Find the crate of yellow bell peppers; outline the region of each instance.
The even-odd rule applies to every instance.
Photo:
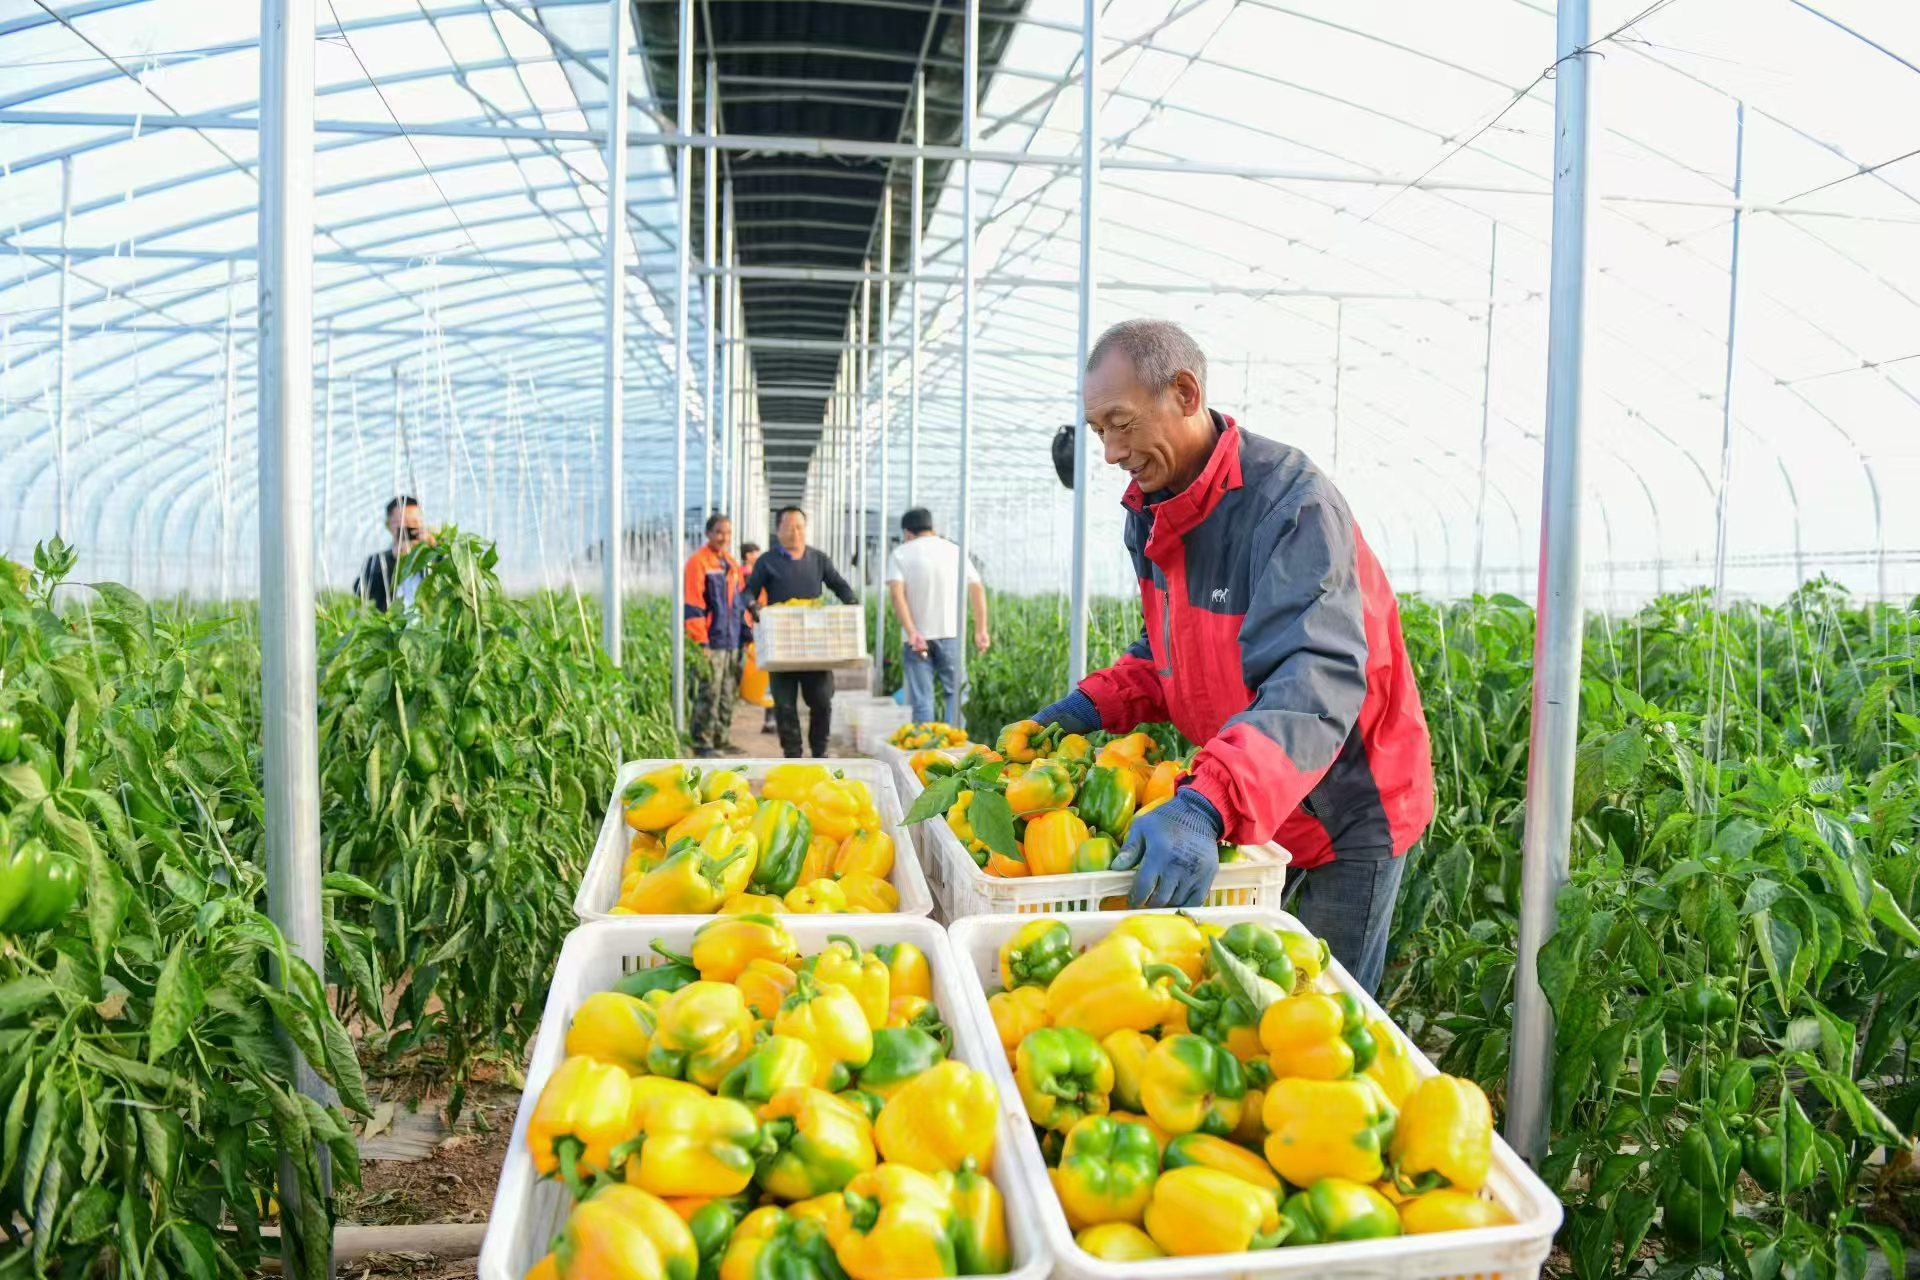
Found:
[[[570,934],[558,961],[480,1258],[481,1280],[630,1280],[781,1277],[889,1280],[970,1275],[1045,1278],[1050,1264],[1031,1203],[1012,1196],[1019,1105],[988,1074],[1000,1053],[966,1013],[961,967],[940,927],[925,919],[742,915],[707,919],[648,917],[590,923]]]
[[[1438,1073],[1292,916],[1268,909],[1201,909],[1193,912],[971,917],[953,924],[950,940],[968,972],[975,1017],[1003,1050],[994,1067],[1002,1090],[1023,1100],[1030,1124],[1015,1154],[1060,1274],[1091,1280],[1149,1277],[1270,1276],[1438,1278],[1464,1276],[1537,1277],[1562,1217],[1559,1202],[1493,1130],[1489,1101],[1474,1083]]]
[[[871,760],[804,761],[738,759],[634,762],[623,766],[575,904],[576,915],[588,921],[632,915],[772,913],[928,915],[934,902],[915,851],[902,829],[899,799],[889,768]]]
[[[919,841],[927,871],[949,920],[976,914],[1074,912],[1126,908],[1135,872],[1110,870],[1135,817],[1169,800],[1191,761],[1172,754],[1150,733],[1078,735],[1024,721],[1005,727],[994,745],[943,742],[909,751],[896,773],[908,806],[906,822]],[[1289,854],[1275,843],[1223,846],[1207,902],[1211,906],[1280,906]],[[935,741],[939,735],[922,734],[907,741]]]

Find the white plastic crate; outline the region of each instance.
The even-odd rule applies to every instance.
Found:
[[[865,608],[858,605],[804,606],[782,605],[762,609],[755,624],[756,655],[760,668],[769,672],[815,670],[856,665],[870,661],[865,642]]]
[[[909,828],[918,842],[924,869],[948,921],[976,915],[1101,912],[1104,902],[1130,893],[1136,872],[1112,871],[1033,877],[1005,878],[989,876],[970,857],[943,819],[937,817]],[[1282,903],[1290,854],[1277,843],[1243,846],[1240,860],[1220,865],[1205,904],[1209,907],[1267,907],[1277,911]],[[895,748],[900,762],[895,771],[905,813],[924,788]]]
[[[883,829],[894,839],[895,864],[888,878],[900,895],[899,911],[881,917],[927,916],[934,906],[915,843],[900,821],[903,813],[891,769],[872,760],[793,761],[781,759],[715,758],[677,762],[706,771],[726,769],[744,773],[757,792],[769,767],[793,763],[819,763],[866,783],[872,791]],[[631,831],[626,825],[620,796],[634,778],[675,761],[648,760],[626,763],[620,769],[595,847],[574,902],[575,914],[583,921],[630,918],[611,914],[618,901],[622,870],[629,850]],[[860,918],[871,913],[831,914],[836,921]]]
[[[653,916],[624,918],[582,926],[569,935],[557,961],[479,1259],[479,1280],[519,1280],[547,1252],[550,1240],[563,1226],[568,1204],[562,1184],[536,1177],[526,1140],[528,1121],[541,1089],[563,1059],[563,1039],[574,1012],[589,994],[610,989],[624,974],[661,961],[650,949],[655,941],[685,954],[703,917]],[[952,1057],[974,1067],[989,1067],[1003,1059],[996,1035],[983,1039],[971,1010],[964,970],[940,927],[925,919],[798,915],[781,918],[804,955],[824,950],[832,935],[847,935],[864,947],[903,940],[918,946],[929,958],[934,1002],[953,1030]],[[995,1156],[990,1173],[1004,1196],[1014,1270],[1004,1274],[1022,1280],[1045,1280],[1051,1262],[1030,1196],[1023,1193],[1019,1146],[1032,1143],[1023,1106],[1013,1084],[996,1079],[1002,1094]]]
[[[1096,1258],[1077,1247],[1029,1123],[1023,1125],[1017,1153],[1025,1195],[1033,1201],[1059,1276],[1079,1280],[1215,1280],[1222,1277],[1297,1277],[1301,1280],[1434,1280],[1445,1277],[1471,1277],[1475,1280],[1537,1280],[1562,1218],[1562,1205],[1517,1154],[1496,1135],[1489,1191],[1516,1221],[1508,1226],[1242,1253],[1115,1263]],[[968,971],[967,994],[979,1035],[997,1038],[986,999],[987,988],[999,986],[998,949],[1029,915],[976,916],[954,922],[949,932],[954,952]],[[1225,908],[1190,911],[1199,921],[1224,925],[1250,920],[1284,930],[1307,931],[1295,918],[1276,909]],[[1132,913],[1106,912],[1064,917],[1076,948],[1100,940]],[[1322,978],[1361,1001],[1369,1016],[1391,1024],[1384,1011],[1334,962]],[[990,1066],[1004,1096],[1019,1097],[1012,1072],[1002,1052]],[[1431,1062],[1394,1026],[1421,1076],[1438,1074]]]
[[[861,754],[878,758],[890,735],[910,721],[910,712],[906,706],[888,697],[876,696],[856,708],[852,723],[853,747]]]

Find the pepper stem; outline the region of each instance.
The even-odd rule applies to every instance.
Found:
[[[850,1224],[856,1230],[863,1233],[871,1231],[877,1221],[881,1207],[876,1199],[846,1190],[843,1198],[850,1215]]]
[[[576,1201],[585,1198],[589,1189],[580,1172],[579,1159],[584,1154],[585,1144],[577,1137],[570,1136],[560,1139],[555,1146],[559,1171],[572,1199]]]
[[[1143,976],[1149,985],[1166,978],[1177,991],[1185,991],[1191,987],[1191,980],[1184,972],[1175,966],[1164,963],[1156,963],[1144,967]]]
[[[844,943],[848,949],[852,960],[856,962],[860,961],[863,955],[862,947],[852,936],[841,934],[829,935],[829,942],[835,942]]]

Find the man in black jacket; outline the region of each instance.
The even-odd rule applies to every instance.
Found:
[[[403,604],[410,601],[417,582],[416,577],[396,584],[395,573],[397,562],[416,546],[433,541],[433,533],[425,527],[420,504],[414,496],[405,495],[392,499],[386,506],[386,521],[393,541],[388,549],[369,556],[353,588],[355,593],[381,611],[388,610],[397,596]]]
[[[776,513],[777,542],[756,561],[741,596],[747,601],[758,601],[763,590],[767,606],[798,600],[813,600],[829,589],[846,605],[858,603],[852,590],[823,552],[806,546],[807,517],[801,507],[788,506]],[[814,758],[827,755],[833,691],[832,671],[770,672],[770,684],[783,755],[793,758],[803,755],[797,700],[803,696],[809,710],[808,745]]]

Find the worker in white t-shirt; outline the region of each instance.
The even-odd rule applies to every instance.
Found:
[[[918,507],[908,510],[901,519],[902,542],[889,556],[886,578],[894,613],[902,629],[904,682],[915,722],[933,720],[935,673],[946,693],[946,723],[960,725],[962,692],[957,686],[956,665],[959,623],[957,592],[960,554],[958,546],[935,533],[929,510]],[[968,562],[967,577],[976,651],[985,652],[990,645],[986,596],[978,571]]]

